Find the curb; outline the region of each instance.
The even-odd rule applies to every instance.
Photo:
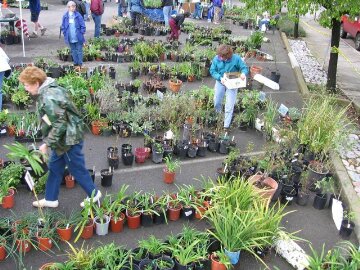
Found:
[[[356,193],[353,187],[352,182],[347,172],[347,171],[338,155],[332,153],[332,161],[334,169],[334,173],[338,181],[340,190],[341,190],[341,195],[344,201],[347,205],[353,211],[357,213],[354,220],[355,226],[354,231],[359,244],[360,242],[360,217],[359,213],[360,205],[360,198]],[[296,79],[299,89],[304,98],[307,98],[317,94],[311,94],[308,89],[301,70],[295,58],[288,40],[286,35],[282,31],[281,37],[288,53],[289,57]],[[360,112],[360,107],[353,102],[342,98],[335,98],[339,104],[347,106],[351,104],[353,105],[357,112]]]
[[[360,243],[360,217],[359,213],[360,205],[360,197],[356,193],[353,187],[352,182],[348,175],[347,171],[338,155],[334,154],[332,156],[332,161],[334,168],[334,172],[338,180],[340,191],[341,189],[341,196],[344,201],[349,208],[353,211],[357,213],[355,216],[354,221],[355,225],[354,229],[354,233],[356,234],[358,242]]]

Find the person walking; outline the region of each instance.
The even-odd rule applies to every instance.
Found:
[[[38,20],[39,20],[39,16],[41,9],[40,0],[29,0],[29,7],[31,15],[31,22],[35,23],[34,24],[34,30],[32,34],[31,33],[30,38],[37,38],[38,36],[38,31],[40,28],[41,36],[43,36],[44,35],[47,29],[40,24]]]
[[[180,33],[180,28],[181,26],[184,22],[185,18],[187,18],[191,16],[190,12],[186,12],[182,14],[178,14],[174,17],[171,17],[169,21],[169,25],[171,29],[170,37],[167,38],[168,41],[174,40],[174,41],[179,39]]]
[[[213,0],[214,14],[213,19],[213,23],[215,24],[219,24],[220,22],[221,15],[222,9],[222,0]]]
[[[101,27],[101,19],[102,15],[104,12],[104,4],[102,0],[91,0],[90,8],[92,17],[95,24],[95,29],[94,36],[95,38],[99,38],[100,37]]]
[[[0,112],[2,109],[2,86],[4,77],[8,78],[10,76],[11,72],[11,68],[9,64],[9,58],[2,48],[0,46]]]
[[[85,41],[84,35],[86,31],[85,23],[83,17],[76,9],[76,3],[73,1],[69,1],[67,4],[68,11],[64,14],[62,20],[61,29],[64,35],[64,39],[65,43],[69,45],[71,53],[74,63],[74,65],[80,69],[83,63],[83,45]]]
[[[132,24],[132,26],[135,26],[139,19],[142,12],[142,7],[141,0],[129,0],[129,8]]]
[[[128,5],[127,0],[116,0],[118,4],[118,17],[126,17],[127,15],[127,9]]]
[[[67,90],[59,86],[53,78],[48,78],[45,72],[39,68],[34,66],[29,66],[24,69],[19,76],[19,80],[31,95],[37,95],[37,110],[42,121],[41,127],[44,143],[38,148],[43,154],[47,154],[48,148],[52,148],[48,163],[49,173],[46,185],[45,194],[45,198],[38,201],[33,202],[33,207],[49,207],[54,208],[59,206],[58,198],[60,185],[61,184],[66,166],[77,182],[84,190],[88,196],[86,200],[90,200],[89,197],[92,197],[94,202],[98,201],[102,195],[95,186],[85,165],[84,155],[82,151],[83,146],[84,124],[81,116],[72,102]],[[84,201],[79,205],[84,206]]]
[[[162,1],[163,11],[165,26],[168,27],[169,27],[169,20],[171,17],[172,8],[173,4],[173,0],[164,0]]]
[[[229,129],[233,114],[234,106],[236,101],[237,93],[237,89],[228,89],[224,84],[224,73],[233,72],[241,72],[241,79],[245,80],[246,76],[248,73],[248,67],[244,62],[239,55],[233,53],[232,46],[222,44],[217,49],[217,55],[213,58],[212,63],[210,69],[210,73],[212,77],[216,80],[214,92],[214,105],[216,112],[220,113],[222,110],[222,103],[224,96],[226,97],[225,102],[225,107],[224,130],[227,131]]]
[[[200,0],[192,0],[192,3],[196,4],[195,5],[194,13],[193,13],[192,17],[195,19],[201,19],[201,10],[202,8]]]

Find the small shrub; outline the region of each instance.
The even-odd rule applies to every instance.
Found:
[[[294,21],[292,20],[287,16],[283,16],[279,19],[278,24],[278,26],[279,30],[283,32],[289,37],[293,37],[294,29]],[[306,33],[304,29],[299,25],[299,37],[305,37],[306,35]]]

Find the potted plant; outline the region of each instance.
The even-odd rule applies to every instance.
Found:
[[[174,93],[178,93],[180,90],[182,83],[183,82],[175,77],[172,77],[169,81],[169,89]]]
[[[344,211],[343,216],[343,221],[342,221],[339,233],[342,238],[348,238],[351,234],[352,233],[355,226],[355,223],[353,222],[355,217],[355,212],[351,211],[347,210],[349,211]]]
[[[154,235],[150,235],[147,239],[141,240],[139,242],[139,248],[142,248],[146,250],[149,254],[149,258],[152,260],[153,260],[162,256],[166,249],[166,244],[159,239],[157,239]]]
[[[108,234],[108,230],[110,222],[110,218],[106,213],[107,209],[106,209],[102,206],[99,204],[95,203],[93,206],[94,213],[95,215],[94,220],[96,232],[96,234],[102,236]]]
[[[158,215],[158,214],[154,209],[153,203],[155,199],[155,195],[151,193],[144,193],[139,196],[139,202],[142,208],[141,223],[142,226],[146,227],[151,226],[153,225],[153,221],[154,215]]]
[[[141,223],[141,217],[142,211],[140,202],[139,198],[140,194],[139,192],[135,192],[127,199],[126,206],[126,215],[128,227],[131,229],[136,229],[140,227]]]
[[[13,163],[0,170],[0,204],[1,204],[3,208],[8,209],[13,207],[15,203],[15,190],[19,183],[20,183],[20,179],[23,173],[24,169],[23,165]]]
[[[196,249],[195,249],[199,242],[199,241],[200,240],[196,239],[186,245],[184,245],[178,242],[179,243],[174,244],[169,247],[168,248],[172,254],[175,260],[175,265],[176,269],[183,270],[192,269],[194,262],[198,260],[199,259],[199,255],[197,254]]]
[[[52,218],[47,218],[44,220],[42,220],[41,224],[38,229],[36,236],[38,244],[38,247],[40,250],[45,252],[51,249],[54,243],[57,247],[56,241],[54,241],[56,236],[56,229],[54,225],[53,223],[52,225]],[[46,217],[50,214],[48,214],[44,216]]]
[[[171,158],[173,157],[171,156],[166,156],[164,159],[165,163],[165,167],[163,170],[163,178],[164,182],[168,184],[172,184],[174,181],[176,172],[175,174],[175,171],[180,167],[180,163],[179,160]]]
[[[112,232],[116,232],[117,233],[122,231],[123,230],[123,226],[125,219],[125,214],[123,213],[125,210],[125,206],[123,202],[125,198],[125,192],[128,187],[129,186],[123,185],[122,185],[117,195],[115,200],[112,201],[108,210],[108,212],[110,216],[110,227]]]
[[[231,263],[228,256],[226,255],[224,251],[219,251],[212,253],[210,257],[211,259],[211,270],[223,270],[230,269],[231,267]]]
[[[308,202],[310,194],[309,188],[308,173],[306,172],[301,176],[301,180],[300,181],[301,187],[297,195],[297,204],[302,205],[300,206],[305,206]]]
[[[182,207],[180,201],[175,194],[169,195],[171,194],[167,194],[166,197],[166,199],[168,203],[167,214],[168,212],[168,218],[170,221],[174,221],[179,220]]]
[[[174,269],[175,265],[174,261],[169,257],[167,256],[161,256],[155,260],[155,265],[156,265],[158,270],[170,270]]]
[[[131,257],[134,263],[138,265],[144,259],[148,259],[148,254],[147,250],[143,248],[137,247],[131,251]]]
[[[152,161],[155,163],[161,163],[163,159],[164,148],[162,144],[163,143],[155,142],[152,145]]]
[[[55,225],[56,230],[60,240],[64,241],[68,241],[71,239],[73,231],[74,226],[79,222],[81,217],[80,212],[76,211],[71,211],[70,215],[66,215],[62,212],[57,212],[57,216],[55,218],[57,221]]]

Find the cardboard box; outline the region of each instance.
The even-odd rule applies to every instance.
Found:
[[[223,77],[225,81],[224,85],[229,89],[245,88],[246,86],[246,78],[243,80],[240,78],[241,74],[240,72],[231,72],[227,73],[224,73],[224,77]]]

